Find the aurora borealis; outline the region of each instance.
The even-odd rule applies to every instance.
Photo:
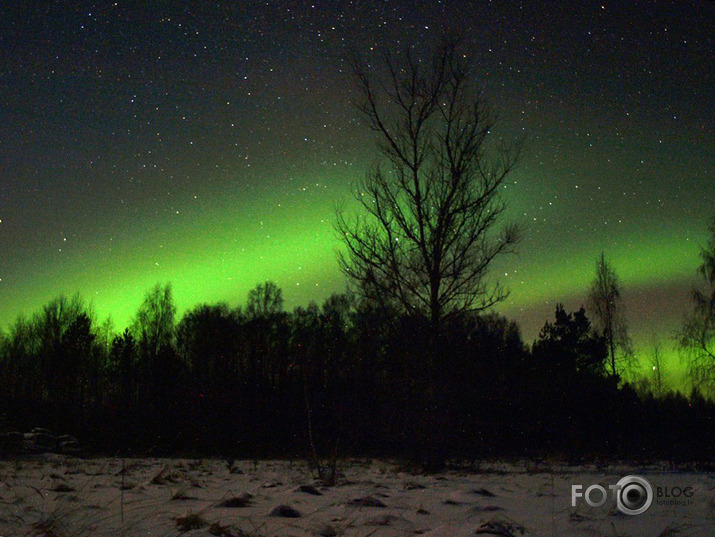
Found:
[[[354,51],[378,61],[383,51],[398,53],[409,45],[419,54],[448,30],[462,31],[486,97],[500,118],[495,137],[525,137],[521,161],[504,192],[510,216],[526,230],[517,255],[502,259],[494,271],[513,292],[499,310],[520,323],[526,343],[533,340],[558,301],[575,310],[583,302],[601,250],[612,263],[624,285],[628,321],[640,355],[653,335],[664,340],[674,383],[681,364],[669,343],[685,311],[715,200],[712,65],[714,7],[712,2],[458,2],[454,1],[139,3],[122,2],[13,3],[0,7],[0,42],[4,51],[0,77],[0,326],[4,331],[21,311],[29,315],[58,294],[80,292],[103,318],[111,314],[117,329],[126,326],[148,288],[159,282],[173,282],[179,312],[201,302],[243,303],[248,290],[267,278],[282,286],[288,307],[324,299],[346,285],[335,260],[334,209],[377,158],[373,137],[354,108],[347,56]]]

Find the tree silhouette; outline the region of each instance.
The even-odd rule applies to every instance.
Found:
[[[180,357],[188,365],[195,391],[203,397],[212,391],[219,399],[226,399],[234,389],[239,369],[238,358],[239,320],[238,312],[230,310],[226,304],[211,305],[203,304],[189,311],[184,315],[177,328],[177,347]]]
[[[689,398],[667,392],[660,398],[653,397],[663,388],[637,391],[606,372],[608,355],[604,336],[593,330],[583,308],[570,314],[558,305],[554,320],[547,322],[531,353],[524,347],[516,324],[501,316],[468,312],[447,317],[442,328],[441,361],[431,386],[422,375],[429,341],[429,319],[347,295],[333,295],[323,302],[289,312],[258,308],[272,313],[251,318],[223,304],[198,306],[185,314],[174,335],[171,295],[163,285],[150,290],[140,308],[142,323],[117,335],[106,350],[110,326],[95,327],[81,299],[53,299],[28,320],[20,316],[0,340],[0,432],[40,426],[75,435],[92,452],[116,453],[117,448],[138,454],[149,453],[243,456],[294,456],[311,446],[312,458],[331,469],[338,446],[340,456],[381,455],[406,457],[428,469],[444,461],[444,456],[468,457],[536,454],[680,457],[701,461],[711,451],[715,406],[694,390]],[[0,434],[0,457],[8,447],[7,438]],[[148,350],[159,347],[151,362]],[[18,425],[4,425],[5,416]]]
[[[266,281],[265,283],[259,284],[249,292],[246,308],[246,314],[249,318],[268,317],[283,311],[283,300],[282,291],[273,281]]]
[[[603,373],[607,352],[605,339],[592,332],[590,322],[583,307],[572,313],[567,313],[561,304],[557,304],[554,324],[547,321],[533,347],[533,356],[547,367],[550,373],[560,376],[571,376],[575,373],[583,373],[591,375],[599,375]]]
[[[650,379],[649,383],[651,387],[652,392],[655,397],[662,398],[666,392],[668,388],[667,382],[665,378],[665,368],[662,349],[662,343],[654,334],[651,343],[651,351],[649,357],[650,375]]]
[[[173,296],[171,284],[167,282],[164,286],[157,284],[145,294],[145,298],[139,308],[133,321],[133,331],[142,351],[150,360],[157,357],[162,347],[173,345],[176,308],[173,303]]]
[[[56,403],[66,405],[76,396],[77,387],[76,383],[80,372],[82,355],[72,348],[75,344],[82,345],[82,341],[73,341],[78,338],[88,337],[91,330],[91,321],[83,301],[78,294],[69,299],[63,294],[44,305],[42,311],[34,316],[33,322],[39,345],[37,351],[43,378],[44,395],[47,400]]]
[[[617,387],[616,378],[604,376],[607,357],[606,339],[594,331],[583,307],[575,312],[567,313],[560,303],[555,310],[555,321],[546,323],[533,347],[534,366],[532,385],[527,388],[532,392],[530,403],[524,409],[532,415],[533,425],[527,421],[522,423],[528,428],[533,428],[532,432],[542,444],[551,449],[586,450],[597,441],[603,441],[613,428],[613,416],[618,414],[615,398]],[[552,435],[554,430],[560,431],[559,435]]]
[[[36,355],[38,344],[38,339],[34,324],[21,314],[10,328],[4,347],[5,357],[3,365],[4,384],[6,396],[18,400],[30,400],[34,395],[41,391],[42,377],[39,361]]]
[[[679,335],[679,345],[686,355],[688,360],[688,374],[694,386],[709,395],[715,396],[715,218],[710,223],[709,230],[711,235],[707,247],[701,249],[700,255],[702,262],[698,269],[698,273],[705,281],[705,289],[692,288],[692,296],[694,310],[685,320]]]
[[[114,380],[113,384],[118,406],[124,409],[132,408],[137,402],[137,387],[138,382],[137,373],[138,351],[136,342],[134,337],[129,329],[125,329],[123,333],[117,336],[113,339],[109,358],[108,371]]]
[[[596,275],[590,286],[588,297],[588,302],[593,312],[596,326],[605,338],[608,351],[608,359],[609,373],[614,377],[621,376],[630,362],[633,355],[625,317],[625,312],[622,295],[622,287],[613,266],[604,258],[606,254],[602,253],[596,264]]]
[[[134,318],[132,330],[138,346],[141,390],[140,394],[153,411],[162,408],[163,402],[169,397],[172,390],[171,384],[176,384],[180,381],[175,376],[175,361],[179,361],[174,357],[175,317],[176,310],[173,300],[171,284],[167,283],[163,286],[158,284],[148,291]]]
[[[418,60],[409,50],[400,64],[386,57],[387,82],[384,88],[369,69],[356,62],[355,73],[362,100],[357,106],[379,138],[379,151],[387,159],[387,166],[377,165],[357,187],[355,197],[365,212],[352,219],[342,210],[338,210],[336,227],[347,249],[338,256],[341,269],[355,283],[359,294],[383,302],[393,301],[410,315],[417,313],[428,319],[431,332],[436,337],[445,318],[459,312],[485,309],[504,299],[508,294],[499,283],[489,284],[486,277],[489,266],[497,256],[510,251],[517,241],[517,228],[513,226],[496,229],[505,209],[500,197],[500,188],[515,164],[516,152],[504,147],[490,160],[486,154],[487,139],[494,122],[474,87],[470,63],[454,41],[447,41],[437,51],[431,63]]]
[[[92,359],[95,354],[94,350],[95,336],[92,332],[92,322],[88,314],[83,312],[75,317],[62,335],[61,344],[59,351],[64,365],[58,375],[57,382],[65,394],[64,398],[71,407],[82,407],[76,403],[84,403],[88,395],[87,391],[95,387],[96,381],[93,374],[94,366]],[[93,385],[89,387],[90,381],[95,381]]]

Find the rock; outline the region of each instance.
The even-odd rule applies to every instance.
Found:
[[[177,529],[182,533],[186,533],[193,530],[197,530],[203,528],[209,524],[198,514],[188,514],[187,516],[176,518]]]
[[[172,500],[170,501],[183,501],[194,500],[198,499],[197,497],[189,495],[185,490],[181,489],[174,493],[170,499]]]
[[[496,505],[487,505],[485,506],[476,506],[472,507],[470,511],[473,513],[478,514],[476,513],[493,512],[501,511],[504,509]]]
[[[299,518],[302,516],[300,512],[290,506],[286,505],[278,505],[270,512],[270,516],[278,517],[293,518]]]
[[[524,527],[520,526],[521,525],[506,522],[493,520],[483,523],[474,533],[478,535],[490,535],[502,537],[517,537],[517,535],[523,535],[525,531]]]
[[[367,496],[360,498],[354,499],[349,501],[348,505],[352,506],[361,507],[366,507],[383,508],[387,507],[383,502],[371,496]]]
[[[229,508],[242,508],[246,507],[250,504],[250,500],[254,497],[249,493],[245,493],[235,497],[229,498],[217,504],[218,507]]]
[[[483,488],[472,489],[472,493],[486,497],[495,497],[495,494],[484,488]]]
[[[321,496],[324,494],[317,489],[317,488],[311,485],[301,485],[298,490],[301,492],[312,495],[317,496]]]
[[[151,484],[156,485],[165,485],[169,483],[175,484],[178,483],[178,479],[172,474],[170,469],[168,465],[165,465],[150,481]]]
[[[421,483],[411,482],[406,482],[404,485],[404,489],[407,490],[421,490],[426,488],[425,485],[419,484]]]
[[[65,493],[74,492],[76,489],[73,487],[63,483],[61,483],[57,485],[52,489],[54,492]]]
[[[370,519],[366,523],[366,525],[373,526],[390,526],[397,522],[403,520],[398,517],[393,515],[387,514],[379,515]]]
[[[340,534],[337,529],[330,525],[325,525],[316,532],[319,537],[338,537]]]

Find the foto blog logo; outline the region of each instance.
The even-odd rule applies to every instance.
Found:
[[[654,496],[653,487],[644,477],[629,475],[622,478],[614,485],[607,485],[615,498],[616,505],[619,511],[627,515],[639,515],[647,511],[653,502]],[[608,492],[604,487],[598,484],[589,485],[584,491],[583,485],[572,485],[572,507],[576,507],[577,501],[581,497],[590,507],[602,507],[608,499]]]

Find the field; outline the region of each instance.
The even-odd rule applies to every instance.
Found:
[[[438,474],[416,474],[402,471],[397,464],[385,461],[341,461],[338,484],[331,487],[320,486],[304,461],[226,461],[222,460],[77,458],[57,455],[41,455],[31,458],[0,461],[0,537],[31,536],[55,537],[96,536],[220,536],[224,537],[301,536],[465,536],[469,535],[520,536],[658,537],[715,535],[715,475],[662,464],[643,467],[613,464],[605,467],[591,465],[571,466],[554,462],[513,461],[473,464],[468,471],[451,470]],[[652,506],[642,515],[631,516],[621,513],[610,495],[602,507],[590,507],[581,498],[573,508],[571,504],[572,485],[600,484],[606,489],[629,473],[646,477],[656,491]]]

